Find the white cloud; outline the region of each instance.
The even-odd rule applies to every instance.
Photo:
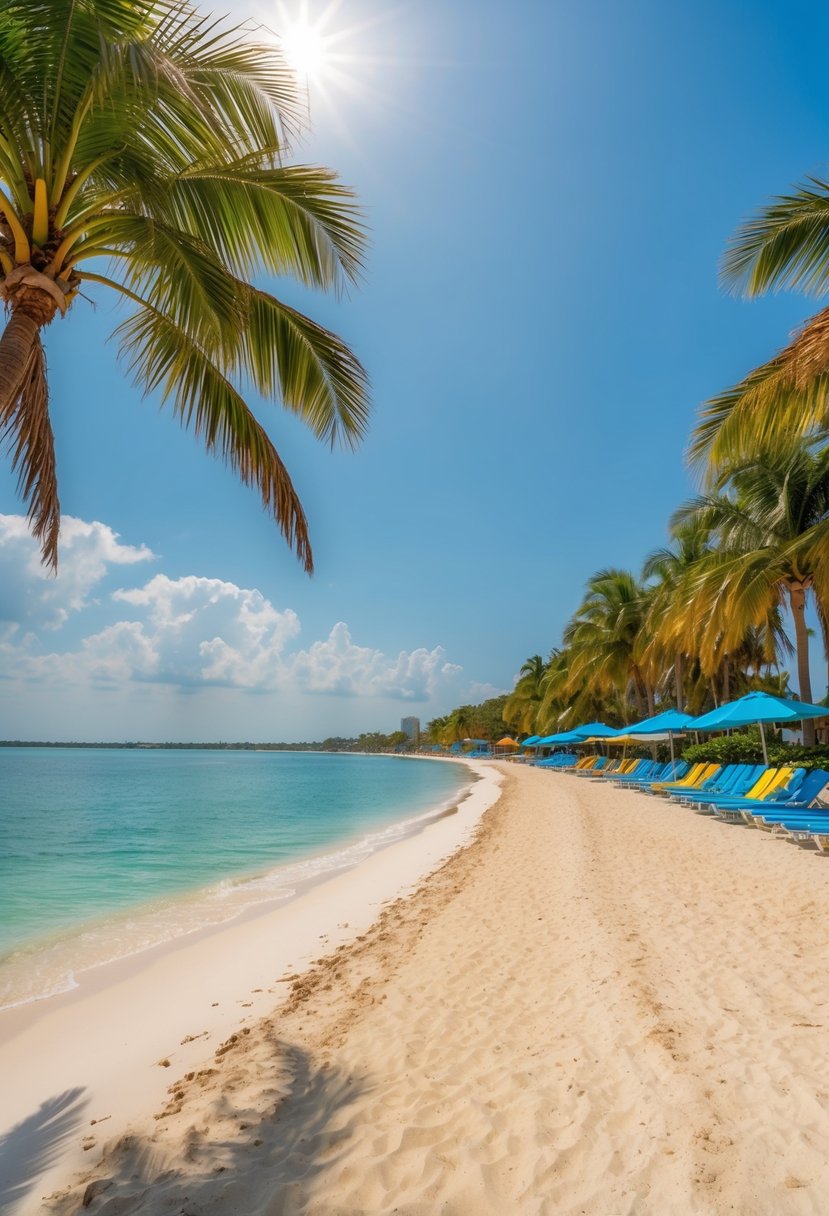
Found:
[[[461,667],[448,661],[443,648],[402,650],[396,656],[355,642],[345,622],[336,623],[327,638],[294,650],[301,623],[292,608],[277,609],[259,590],[196,575],[175,578],[159,573],[139,587],[123,587],[95,601],[91,597],[111,568],[137,565],[154,557],[147,547],[124,545],[108,526],[69,518],[63,526],[60,576],[52,580],[40,565],[37,549],[21,516],[0,516],[0,578],[8,593],[0,599],[0,675],[37,684],[106,687],[162,685],[181,690],[220,688],[297,697],[308,695],[416,702],[463,695]],[[54,644],[71,614],[81,640],[59,647]],[[95,604],[96,629],[82,636],[83,612]],[[111,618],[101,627],[101,614]]]
[[[278,611],[258,590],[242,588],[223,580],[186,576],[175,580],[159,574],[141,588],[115,591],[113,601],[130,605],[147,618],[144,629],[158,660],[150,678],[188,686],[213,683],[252,689],[269,689],[280,683],[285,647],[301,628],[294,610]]]
[[[473,681],[468,687],[468,701],[473,704],[489,699],[509,693],[510,689],[501,688],[490,683],[486,682],[477,682]]]
[[[325,641],[319,641],[294,656],[291,665],[294,682],[303,691],[347,696],[384,697],[401,700],[426,701],[434,695],[440,685],[451,680],[461,672],[461,668],[445,661],[443,648],[437,647],[430,651],[420,648],[409,652],[401,651],[396,658],[387,657],[381,651],[359,646],[353,642],[347,624],[338,622]]]
[[[29,629],[57,629],[74,613],[81,611],[90,604],[90,594],[113,566],[128,566],[154,559],[152,551],[143,545],[137,547],[124,544],[110,527],[99,522],[88,522],[66,515],[61,522],[59,571],[56,577],[41,564],[39,546],[31,536],[26,517],[0,514],[0,619],[6,637],[22,627]]]

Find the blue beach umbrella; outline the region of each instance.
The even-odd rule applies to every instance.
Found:
[[[573,730],[552,735],[539,739],[537,746],[542,746],[583,742],[588,736],[582,731]]]
[[[723,730],[727,728],[759,724],[765,764],[769,764],[763,723],[788,723],[810,718],[829,717],[829,709],[825,706],[819,706],[772,695],[758,690],[717,708],[693,720],[690,724],[694,730]]]
[[[537,735],[533,735],[524,740],[521,744],[522,747],[529,747],[538,745],[540,741],[540,737]]]
[[[590,722],[573,728],[571,733],[580,735],[584,738],[593,737],[611,738],[615,735],[622,733],[622,731],[615,728],[612,728],[601,722]]]
[[[650,734],[681,731],[687,725],[693,722],[692,716],[674,709],[669,709],[633,725],[623,728],[625,734]]]
[[[625,734],[647,736],[653,734],[663,734],[667,732],[669,738],[671,759],[672,765],[675,759],[673,737],[675,732],[680,731],[687,725],[694,721],[692,716],[672,708],[638,723],[623,729]]]

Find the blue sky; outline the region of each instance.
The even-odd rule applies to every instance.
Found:
[[[582,0],[578,3],[340,0],[327,17],[338,59],[336,78],[310,86],[313,129],[295,159],[331,165],[358,191],[373,235],[365,282],[339,302],[282,283],[281,294],[345,336],[371,372],[376,412],[359,452],[329,451],[279,408],[257,403],[310,514],[317,572],[309,581],[249,492],[157,406],[130,388],[106,339],[119,315],[101,295],[49,329],[48,352],[63,511],[70,517],[58,582],[44,580],[18,520],[6,519],[0,538],[0,737],[304,739],[395,726],[403,714],[429,716],[508,687],[525,656],[554,646],[589,574],[605,565],[639,567],[647,551],[663,543],[669,513],[693,489],[682,456],[698,403],[770,355],[816,306],[798,295],[738,301],[718,289],[717,261],[734,226],[765,200],[829,162],[829,91],[824,52],[829,16],[818,4]],[[6,464],[0,468],[0,515],[21,514]],[[279,25],[280,15],[257,0],[238,0],[231,10]],[[824,691],[825,666],[815,662],[815,695]]]

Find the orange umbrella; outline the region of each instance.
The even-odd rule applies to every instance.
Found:
[[[521,745],[509,737],[504,737],[494,745],[497,747],[512,747],[517,748]]]

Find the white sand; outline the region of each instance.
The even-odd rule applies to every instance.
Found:
[[[295,981],[288,1002],[272,1016],[253,1022],[187,1079],[178,1056],[166,1111],[148,1109],[129,1135],[89,1151],[87,1172],[43,1207],[58,1216],[77,1212],[85,1194],[92,1214],[207,1216],[488,1216],[682,1216],[686,1213],[785,1216],[829,1212],[829,861],[762,833],[725,825],[653,798],[540,770],[511,772],[504,797],[488,812],[477,841],[446,863],[416,894],[389,907],[372,929]]]
[[[164,1104],[169,1081],[201,1063],[226,1036],[270,1010],[288,989],[284,977],[306,969],[320,953],[355,938],[375,921],[383,904],[410,890],[473,835],[483,811],[497,799],[501,777],[491,767],[471,764],[480,779],[457,811],[429,824],[417,834],[378,851],[355,868],[321,881],[287,904],[261,908],[237,920],[80,975],[77,990],[0,1013],[0,1212],[22,1216],[43,1211],[40,1199],[70,1174],[86,1166],[99,1141],[120,1135],[131,1120]]]

